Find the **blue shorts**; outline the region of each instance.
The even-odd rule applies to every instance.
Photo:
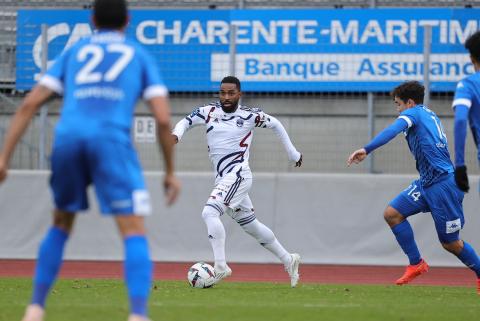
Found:
[[[421,212],[431,212],[440,242],[445,243],[450,243],[459,239],[459,233],[464,225],[464,217],[462,205],[464,194],[456,185],[453,174],[449,174],[446,178],[427,187],[422,187],[420,180],[416,180],[406,189],[390,202],[390,206],[394,208],[406,218]]]
[[[67,140],[63,139],[61,143],[55,145],[52,152],[51,161],[52,172],[50,182],[55,204],[58,209],[69,212],[75,212],[88,209],[87,187],[93,182],[101,212],[105,214],[126,214],[149,215],[151,210],[149,195],[144,182],[139,161],[131,143],[122,143],[112,140],[100,138],[93,140],[89,140],[77,138]]]

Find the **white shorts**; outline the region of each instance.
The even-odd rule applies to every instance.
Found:
[[[224,177],[217,181],[209,197],[209,201],[214,201],[218,204],[219,203],[224,205],[228,212],[232,211],[234,212],[239,210],[237,209],[253,211],[252,203],[248,194],[252,185],[252,179],[250,173],[245,173],[246,178],[242,175],[242,171],[235,172],[231,172]]]

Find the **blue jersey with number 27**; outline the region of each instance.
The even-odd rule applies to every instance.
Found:
[[[407,122],[408,126],[404,132],[410,150],[415,157],[417,169],[420,175],[420,180],[423,186],[428,186],[438,181],[444,174],[453,172],[454,170],[449,154],[447,140],[442,124],[436,114],[425,106],[418,105],[414,107],[404,110],[399,117]]]
[[[153,60],[141,46],[129,40],[120,32],[108,31],[102,31],[80,41],[61,55],[40,81],[41,84],[64,96],[64,102],[61,117],[56,130],[56,143],[60,141],[66,136],[75,136],[90,137],[98,139],[108,135],[110,139],[122,140],[130,139],[130,132],[134,110],[138,98],[142,97],[147,100],[153,97],[167,95],[167,90]]]

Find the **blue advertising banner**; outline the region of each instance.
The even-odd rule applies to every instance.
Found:
[[[480,9],[396,9],[278,10],[132,10],[127,34],[142,44],[155,56],[170,91],[216,91],[220,80],[234,68],[236,76],[241,79],[243,91],[343,92],[388,91],[395,85],[404,80],[422,80],[425,69],[423,62],[423,33],[425,25],[431,25],[433,32],[431,46],[432,51],[430,71],[432,91],[453,91],[458,80],[475,72],[463,45],[468,36],[479,29]],[[52,63],[55,57],[82,37],[93,33],[89,10],[19,10],[17,18],[17,60],[16,87],[20,90],[30,89],[37,80],[41,70],[41,24],[48,24],[48,64]],[[235,45],[235,55],[230,54],[232,38]]]

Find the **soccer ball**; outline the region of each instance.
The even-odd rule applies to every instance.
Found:
[[[195,288],[208,288],[214,285],[215,279],[215,275],[214,268],[210,265],[206,263],[202,262],[198,262],[191,266],[187,274],[188,281],[191,286]]]

